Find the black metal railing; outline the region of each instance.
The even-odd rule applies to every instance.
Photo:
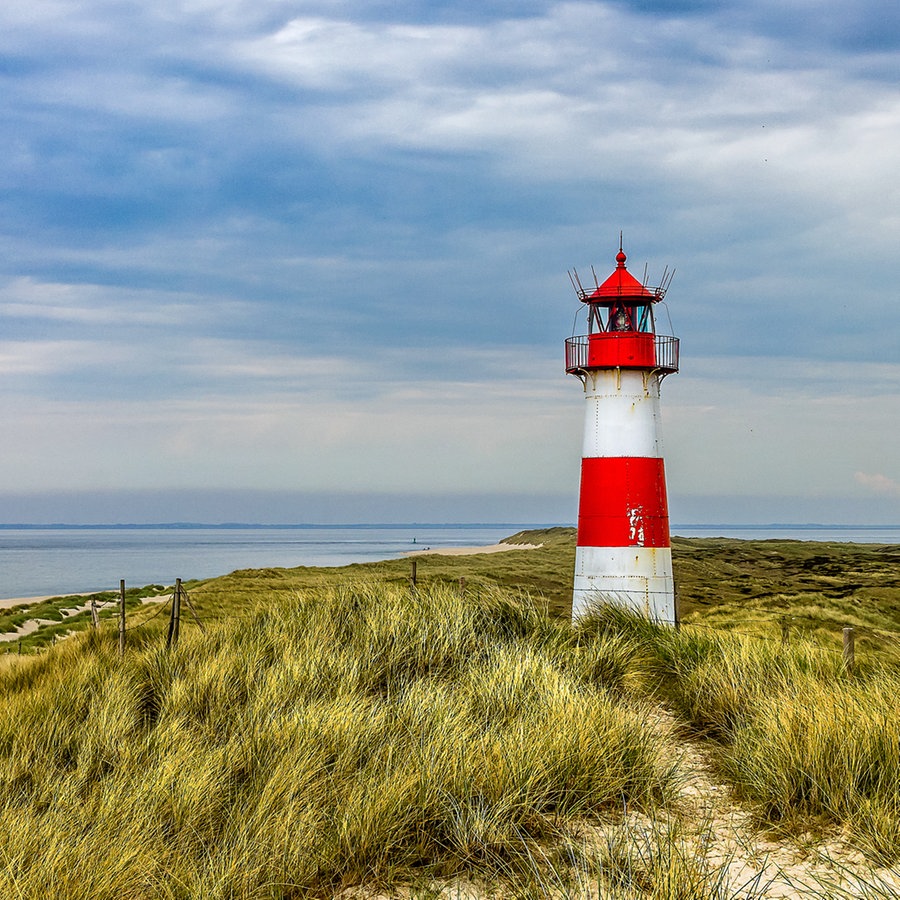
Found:
[[[572,372],[586,367],[588,360],[588,343],[589,339],[587,335],[569,337],[565,342],[566,358],[566,372]]]
[[[679,368],[679,338],[668,335],[654,335],[656,369],[668,374],[677,372]],[[582,335],[566,339],[566,371],[571,373],[578,370],[587,368],[589,351],[589,336]]]
[[[679,338],[668,335],[655,335],[655,350],[657,369],[662,370],[665,374],[674,373],[679,370],[679,361],[680,343]]]

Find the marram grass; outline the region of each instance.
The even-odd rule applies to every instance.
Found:
[[[692,843],[690,822],[679,823],[677,749],[657,710],[661,698],[693,732],[713,738],[720,772],[769,824],[838,827],[877,863],[900,858],[898,676],[888,669],[849,676],[839,658],[809,645],[751,641],[687,627],[678,632],[608,609],[573,626],[550,618],[540,604],[510,590],[433,585],[413,593],[407,585],[359,582],[312,587],[201,632],[186,630],[177,651],[164,650],[160,624],[133,633],[125,659],[118,659],[114,632],[80,635],[39,656],[6,659],[0,673],[0,898],[328,898],[359,885],[437,897],[435,885],[475,880],[478,897],[724,898],[761,896],[764,885],[731,885],[725,864],[709,860]],[[646,824],[602,830],[622,818]]]
[[[384,884],[467,873],[488,879],[527,873],[540,847],[552,844],[589,817],[623,806],[650,809],[669,804],[674,794],[674,754],[627,684],[635,646],[612,636],[578,634],[551,620],[528,600],[497,591],[463,599],[456,588],[439,587],[413,594],[406,587],[358,585],[310,592],[203,633],[188,632],[174,653],[149,638],[119,661],[112,634],[73,639],[43,657],[7,667],[0,674],[0,896],[31,898],[280,898],[328,896],[345,884]]]
[[[820,827],[838,829],[876,864],[895,864],[900,858],[900,671],[891,667],[870,667],[856,676],[846,671],[840,655],[800,640],[787,645],[686,627],[677,632],[605,607],[581,627],[629,638],[645,647],[644,663],[655,672],[659,691],[691,729],[718,741],[719,772],[733,784],[738,796],[754,804],[760,823],[798,830]]]
[[[873,679],[825,682],[806,672],[792,682],[789,689],[757,698],[750,715],[736,728],[724,758],[726,772],[744,795],[763,804],[765,819],[776,822],[816,818],[844,824],[862,848],[875,860],[889,865],[900,857],[900,676],[886,672]]]

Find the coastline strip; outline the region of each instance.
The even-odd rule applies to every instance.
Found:
[[[511,544],[499,543],[494,545],[459,547],[447,547],[425,548],[404,552],[403,557],[413,557],[426,555],[457,556],[495,553],[519,550],[528,550],[541,548],[544,544]]]

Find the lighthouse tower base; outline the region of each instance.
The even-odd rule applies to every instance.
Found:
[[[676,621],[674,582],[670,547],[586,547],[578,546],[576,556],[572,614],[574,620],[586,615],[599,605],[610,604],[629,609],[659,623],[674,625]]]

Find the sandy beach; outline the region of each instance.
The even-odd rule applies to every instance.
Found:
[[[403,556],[410,557],[425,555],[458,556],[495,553],[519,550],[539,549],[543,544],[513,544],[499,543],[494,545],[467,547],[424,548],[406,552]]]

